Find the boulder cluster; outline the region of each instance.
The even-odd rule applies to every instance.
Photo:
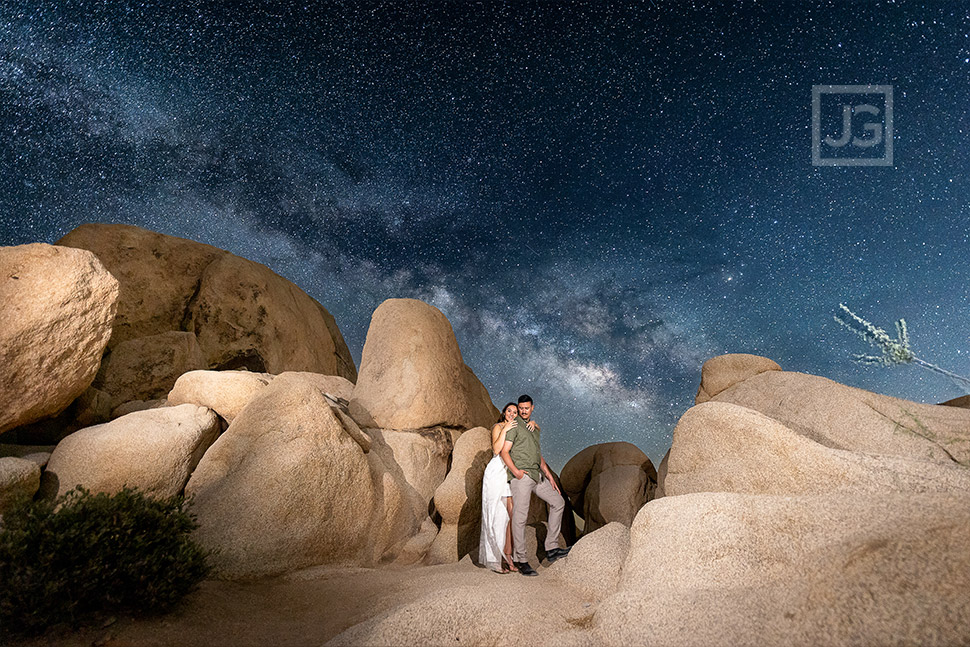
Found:
[[[130,485],[157,497],[186,494],[200,523],[196,538],[214,553],[215,574],[224,579],[253,579],[321,565],[359,567],[449,563],[478,558],[482,476],[491,457],[490,428],[499,415],[485,387],[465,363],[448,319],[437,308],[413,299],[387,299],[373,313],[358,370],[333,318],[322,305],[271,269],[210,246],[125,225],[86,224],[52,245],[34,244],[0,248],[0,354],[7,369],[0,380],[0,517],[20,496],[54,498],[78,486],[110,493]],[[617,442],[592,445],[569,460],[557,477],[569,506],[559,544],[576,546],[547,570],[550,580],[579,591],[591,604],[580,616],[567,618],[569,631],[539,638],[541,644],[785,645],[852,644],[967,644],[970,640],[970,411],[964,398],[934,406],[883,396],[812,375],[786,371],[768,358],[732,353],[705,362],[694,405],[679,418],[670,449],[657,468],[634,444]],[[376,643],[400,637],[399,624],[424,641],[452,630],[455,604],[475,599],[476,590],[434,590],[412,606],[395,608],[334,641]],[[529,557],[543,558],[545,504],[533,498],[527,535]],[[499,643],[504,607],[487,607],[474,641]]]
[[[704,364],[695,406],[686,411],[675,428],[672,445],[656,474],[635,447],[616,442],[585,449],[567,464],[560,479],[577,512],[585,515],[586,534],[546,572],[558,586],[570,586],[588,601],[582,610],[543,608],[531,598],[519,599],[515,589],[507,597],[523,609],[511,618],[485,604],[480,614],[462,614],[463,604],[476,604],[477,597],[460,586],[445,587],[346,630],[327,644],[393,645],[402,634],[415,643],[443,643],[442,636],[455,636],[470,644],[507,644],[526,634],[539,644],[582,646],[648,644],[683,646],[748,645],[953,645],[970,643],[970,510],[965,503],[970,483],[970,413],[961,401],[931,406],[875,394],[811,375],[786,371],[768,358],[733,353],[713,358]],[[546,630],[536,626],[541,611],[547,613]]]
[[[970,639],[970,509],[966,504],[970,483],[970,411],[964,408],[917,403],[880,395],[807,374],[786,371],[767,358],[734,353],[706,361],[695,404],[676,424],[671,449],[660,465],[657,497],[639,510],[627,534],[606,527],[580,540],[570,557],[555,565],[563,580],[585,582],[609,570],[601,555],[625,553],[619,574],[590,592],[601,602],[582,640],[598,644],[636,644],[646,640],[666,645],[811,645],[966,644]],[[596,552],[584,549],[585,542],[597,542]]]
[[[220,578],[249,579],[323,564],[360,566],[455,562],[467,555],[478,558],[482,473],[491,453],[488,430],[499,417],[486,389],[464,362],[449,320],[435,307],[413,299],[388,299],[374,311],[358,370],[331,314],[313,298],[266,267],[204,244],[125,225],[85,224],[52,245],[38,243],[0,249],[0,285],[5,306],[0,315],[0,350],[8,368],[0,387],[0,516],[19,495],[55,498],[78,486],[109,494],[129,485],[159,498],[186,494],[199,521],[198,540],[214,551],[214,569]],[[628,475],[630,465],[650,462],[630,445],[622,451],[604,450],[575,468],[570,492],[581,502],[590,482],[596,490],[580,510],[600,524],[618,514],[628,525],[647,493],[643,477]],[[535,498],[528,537],[534,555],[542,557],[545,506]],[[601,500],[600,485],[637,490],[622,494],[621,512]],[[560,541],[564,546],[575,539],[571,516]]]

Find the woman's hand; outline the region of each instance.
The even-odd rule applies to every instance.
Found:
[[[536,425],[535,421],[530,419],[527,423],[527,427],[528,427],[530,431],[534,431],[536,427]]]
[[[513,420],[505,422],[505,426],[503,428],[503,432],[506,432],[515,427],[517,423],[515,419],[513,419]]]

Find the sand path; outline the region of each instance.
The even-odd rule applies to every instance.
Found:
[[[535,635],[537,620],[545,633],[566,638],[572,633],[581,634],[597,604],[553,576],[546,568],[539,567],[540,576],[528,578],[515,573],[499,575],[475,566],[468,558],[457,564],[389,569],[315,567],[286,576],[247,583],[206,581],[173,612],[162,617],[139,619],[120,617],[108,627],[88,627],[75,632],[55,631],[22,644],[34,647],[41,645],[132,647],[178,646],[205,647],[265,645],[288,646],[321,645],[353,626],[364,623],[337,639],[356,644],[413,644],[417,642],[443,644],[503,644],[514,641],[514,636]]]

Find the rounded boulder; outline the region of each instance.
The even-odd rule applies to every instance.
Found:
[[[373,314],[362,354],[360,371],[350,406],[350,414],[363,426],[390,429],[414,429],[439,426],[467,429],[491,424],[497,417],[497,411],[483,392],[484,388],[464,362],[450,322],[438,309],[416,299],[389,299],[381,304]]]
[[[770,359],[756,355],[737,353],[717,356],[708,360],[703,364],[701,381],[695,399],[695,405],[707,401],[731,386],[766,371],[782,371],[780,365]]]
[[[166,398],[169,405],[189,403],[207,407],[213,410],[230,423],[248,402],[273,379],[273,375],[242,370],[212,371],[208,370],[192,370],[180,375]]]
[[[219,550],[212,562],[219,576],[231,579],[245,579],[277,574],[323,563],[371,565],[375,562],[375,512],[382,516],[380,481],[387,474],[378,468],[372,477],[369,456],[344,428],[339,418],[314,382],[297,374],[279,375],[249,401],[203,458],[186,487],[186,494],[194,499],[193,509],[200,525],[196,535],[203,546]]]
[[[657,473],[648,457],[635,445],[625,442],[612,442],[594,445],[584,449],[567,462],[561,473],[562,485],[574,509],[580,513],[585,523],[584,529],[588,533],[616,520],[629,527],[641,506],[653,498],[657,483]]]
[[[180,493],[203,454],[220,433],[220,422],[217,415],[209,409],[190,404],[138,411],[108,422],[77,431],[64,438],[52,452],[42,479],[42,495],[51,498],[61,495],[78,485],[94,492],[114,493],[126,486],[135,487],[152,496],[169,497]]]
[[[0,383],[0,433],[61,413],[92,384],[100,366],[102,354],[109,341],[119,298],[119,283],[92,252],[38,243],[0,248],[0,363],[3,367]]]

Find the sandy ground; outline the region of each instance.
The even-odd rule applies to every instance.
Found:
[[[511,614],[506,635],[536,631],[527,625],[539,614],[546,629],[558,633],[581,630],[592,616],[597,604],[552,575],[544,566],[538,566],[539,577],[525,577],[515,573],[499,575],[478,567],[467,558],[458,564],[390,569],[371,569],[319,567],[276,578],[247,583],[207,580],[173,612],[161,617],[137,619],[122,616],[106,627],[89,627],[73,632],[55,629],[43,636],[19,644],[35,647],[41,645],[131,647],[178,645],[205,647],[264,645],[292,646],[321,645],[354,625],[385,614],[412,614],[411,610],[403,607],[424,599],[459,600],[480,609],[469,609],[469,623],[477,616],[493,622],[497,614],[504,614],[505,600],[527,598],[532,614]],[[482,641],[504,643],[503,635],[453,636],[436,627],[433,641],[451,645]]]

